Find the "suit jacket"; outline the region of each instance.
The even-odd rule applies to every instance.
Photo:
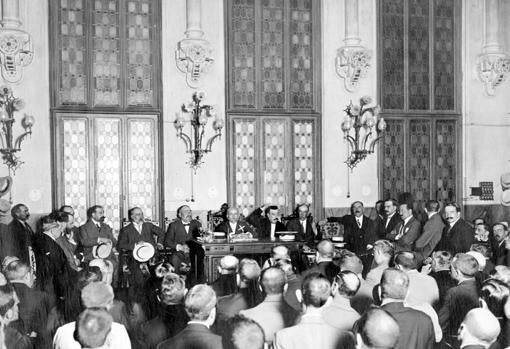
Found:
[[[286,228],[289,231],[298,231],[297,240],[300,241],[305,241],[309,245],[313,245],[314,241],[316,237],[313,230],[313,217],[309,216],[306,220],[306,231],[303,227],[299,219],[293,219],[288,222]],[[319,239],[319,236],[316,238]]]
[[[340,271],[340,267],[337,265],[332,261],[326,261],[318,263],[315,264],[309,269],[304,272],[304,275],[307,275],[311,273],[316,272],[321,274],[327,277],[330,282],[333,282],[334,279]]]
[[[506,249],[505,242],[504,242],[500,244],[496,241],[493,239],[491,240],[492,252],[493,252],[492,256],[492,260],[495,265],[507,265],[508,257],[507,259],[508,254],[508,250]]]
[[[419,272],[415,269],[406,272],[409,278],[409,283],[408,294],[406,298],[406,303],[413,305],[419,305],[423,303],[430,304],[428,305],[432,306],[436,305],[439,301],[439,291],[438,286],[436,280],[432,277],[428,275],[423,274]]]
[[[237,222],[235,232],[233,232],[230,224],[228,221],[224,221],[219,224],[215,229],[216,232],[224,232],[227,236],[232,233],[236,234],[245,233],[251,233],[253,234],[254,232],[252,228],[248,223],[243,221],[239,221]]]
[[[445,225],[440,215],[437,213],[430,217],[426,222],[423,227],[423,231],[420,237],[416,240],[415,245],[415,251],[420,261],[422,261],[431,255],[437,245],[441,239],[442,233],[444,229]]]
[[[454,225],[450,230],[448,223],[444,229],[442,239],[436,247],[436,250],[447,250],[451,251],[454,256],[457,253],[465,252],[469,251],[471,246],[475,241],[473,228],[465,221],[461,217]]]
[[[78,264],[75,258],[76,245],[74,245],[68,240],[66,236],[63,235],[56,239],[57,244],[61,247],[65,254],[70,267],[75,270],[78,271]]]
[[[351,330],[354,324],[360,317],[357,311],[350,306],[350,299],[338,294],[336,294],[331,304],[323,308],[322,313],[325,322],[334,327],[342,331],[347,331]]]
[[[367,245],[372,244],[377,240],[375,223],[366,216],[363,216],[363,219],[361,229],[358,225],[354,215],[346,215],[342,217],[329,217],[328,222],[338,222],[344,226],[344,240],[347,244],[346,248],[359,256],[367,254]]]
[[[400,335],[396,349],[407,349],[411,348],[416,349],[430,349],[434,348],[435,339],[435,335],[432,321],[429,316],[422,312],[408,307],[404,307],[403,302],[391,302],[382,306],[382,309],[386,310],[394,317],[400,328]]]
[[[36,273],[38,282],[42,287],[42,289],[52,296],[53,294],[58,298],[64,298],[68,297],[71,290],[69,286],[73,284],[76,276],[76,272],[70,268],[63,250],[54,239],[43,233],[37,235],[34,241],[34,249],[37,265]]]
[[[256,233],[258,238],[269,238],[271,234],[271,224],[268,218],[262,215],[262,209],[258,208],[252,212],[247,218],[247,222],[254,226],[257,230]],[[275,233],[281,231],[287,231],[286,226],[277,220],[275,229]]]
[[[396,252],[401,251],[412,251],[414,248],[414,243],[420,235],[421,231],[421,226],[419,221],[415,218],[411,217],[407,223],[408,224],[404,224],[404,220],[398,223],[391,233],[385,237],[389,240],[395,242],[395,248]],[[397,240],[396,238],[402,228],[403,226],[404,235]]]
[[[17,219],[13,219],[8,225],[0,224],[0,262],[7,256],[17,256],[19,259],[30,266],[29,253],[29,247],[33,246],[34,233],[29,225],[26,226]]]
[[[98,228],[94,222],[90,219],[79,228],[78,241],[79,247],[83,252],[85,261],[88,262],[93,259],[92,251],[93,247],[98,244],[98,238],[106,238],[112,241],[113,246],[116,246],[116,240],[113,235],[111,227],[107,224],[102,222],[100,224],[100,228]],[[113,255],[113,249],[112,252]]]
[[[141,325],[138,337],[139,346],[142,348],[155,349],[159,343],[163,342],[163,341],[173,337],[183,330],[186,327],[189,320],[188,316],[182,304],[178,304],[176,305],[167,305],[157,317]]]
[[[378,238],[383,239],[390,233],[392,232],[398,223],[402,222],[402,220],[400,216],[396,211],[391,218],[387,226],[386,225],[386,219],[380,221],[380,223],[378,226],[377,232]]]
[[[251,309],[241,311],[240,314],[252,319],[258,323],[262,328],[264,330],[266,342],[273,342],[275,333],[282,329],[293,325],[298,315],[296,311],[283,300],[283,295],[268,295],[262,303]]]
[[[183,244],[189,241],[198,237],[200,233],[201,223],[196,220],[191,220],[189,226],[188,233],[187,233],[184,225],[180,219],[176,219],[169,225],[165,236],[164,243],[165,247],[175,248],[177,244]]]
[[[341,339],[342,332],[326,323],[322,316],[319,314],[308,315],[304,314],[297,325],[278,331],[275,336],[274,347],[276,349],[307,349],[311,348],[330,349],[336,349]]]
[[[187,349],[191,348],[210,349],[222,349],[222,338],[214,333],[204,325],[198,324],[188,324],[182,331],[172,338],[161,343],[156,347],[159,349]]]
[[[459,327],[465,316],[470,310],[479,306],[479,290],[475,279],[473,278],[462,282],[456,286],[448,290],[445,297],[443,305],[438,313],[439,320],[445,340],[449,342],[454,341]]]
[[[149,222],[142,222],[142,229],[141,233],[136,229],[133,223],[131,223],[121,229],[119,233],[117,245],[117,249],[119,252],[123,251],[132,251],[136,243],[142,241],[150,243],[156,248],[156,241],[154,236],[157,236],[157,241],[163,245],[164,236],[165,234],[164,230]]]
[[[451,288],[457,286],[457,282],[451,277],[450,270],[441,270],[433,273],[433,271],[428,275],[435,279],[438,286],[439,292],[439,300],[438,304],[434,308],[438,311],[442,307],[447,291]]]

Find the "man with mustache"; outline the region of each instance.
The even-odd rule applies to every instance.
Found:
[[[80,227],[78,237],[78,250],[83,252],[84,262],[87,263],[94,259],[92,251],[93,251],[93,247],[103,243],[111,244],[115,246],[117,242],[113,235],[111,227],[108,224],[104,223],[104,208],[99,205],[95,205],[87,210],[88,221]],[[114,249],[112,248],[109,258],[113,260]]]
[[[445,206],[445,219],[447,224],[443,231],[443,235],[435,250],[445,250],[450,251],[453,255],[469,251],[471,246],[475,241],[473,228],[464,220],[461,217],[461,211],[460,206],[456,203],[450,203]]]

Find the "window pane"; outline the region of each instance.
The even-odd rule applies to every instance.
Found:
[[[294,147],[294,163],[295,205],[302,203],[312,204],[314,201],[315,183],[314,172],[314,155],[316,157],[314,143],[314,125],[313,121],[295,121],[293,125]]]
[[[84,0],[61,0],[61,6],[58,13],[57,36],[59,65],[58,68],[60,74],[58,83],[59,97],[59,104],[87,104],[87,75],[85,62],[87,53],[85,30],[86,25],[85,21]]]
[[[158,217],[156,197],[156,161],[155,157],[156,147],[155,143],[157,139],[155,130],[156,126],[154,120],[138,120],[128,120],[128,207],[131,208],[137,206],[143,209],[145,218],[157,221]]]
[[[63,159],[62,167],[63,169],[63,180],[64,204],[72,206],[75,211],[75,225],[82,225],[87,219],[86,212],[89,199],[89,180],[88,176],[89,166],[88,164],[89,158],[87,137],[88,133],[88,128],[87,120],[82,118],[70,118],[62,120],[63,135],[62,139]]]
[[[442,120],[436,122],[436,154],[435,158],[437,190],[436,195],[437,200],[446,201],[456,201],[456,184],[457,148],[457,135],[456,120]]]
[[[263,203],[277,205],[283,207],[287,206],[287,194],[285,185],[286,181],[286,171],[288,160],[285,156],[285,144],[286,136],[284,120],[265,120],[263,123],[263,152],[264,170],[263,193]]]
[[[413,193],[414,199],[420,208],[430,197],[430,171],[431,125],[430,120],[411,120],[409,123],[409,139],[408,164],[409,168],[408,173],[408,181],[409,185],[407,191]]]
[[[120,149],[120,119],[96,118],[95,123],[96,137],[95,141],[97,154],[96,155],[96,200],[96,204],[104,206],[105,214],[105,222],[111,226],[114,231],[118,232],[120,229],[121,197],[121,172]]]
[[[387,127],[383,145],[383,161],[382,166],[383,188],[383,198],[395,197],[405,190],[404,157],[404,151],[405,137],[404,130],[405,124],[403,120],[387,120]]]
[[[250,120],[240,119],[233,122],[234,128],[233,144],[235,151],[234,169],[235,181],[234,191],[235,199],[235,204],[242,212],[246,217],[255,207],[256,202],[255,193],[255,136],[256,124],[254,120]]]
[[[434,54],[434,84],[435,106],[436,110],[455,110],[455,90],[455,73],[454,32],[455,28],[454,24],[454,0],[434,0],[435,21],[434,36],[435,43]]]

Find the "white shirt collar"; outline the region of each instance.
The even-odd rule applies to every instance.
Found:
[[[459,218],[457,219],[450,224],[450,227],[452,227],[461,219]]]
[[[391,220],[392,218],[396,213],[396,211],[394,212],[390,215],[387,216],[387,220]]]
[[[413,216],[412,215],[408,217],[404,220],[404,226],[411,220]]]
[[[47,232],[44,232],[44,234],[51,238],[53,241],[57,241],[56,240],[52,235]]]
[[[208,329],[210,328],[209,323],[208,325],[206,321],[191,320],[187,323],[188,325],[193,324],[202,325],[208,328]]]

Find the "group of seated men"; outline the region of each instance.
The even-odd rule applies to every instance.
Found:
[[[0,348],[261,348],[265,345],[277,348],[506,348],[509,344],[510,270],[507,266],[508,225],[500,221],[489,227],[484,221],[476,221],[474,227],[460,218],[460,208],[455,204],[446,204],[442,218],[439,202],[431,200],[423,208],[429,218],[423,224],[413,214],[412,204],[389,199],[383,202],[374,220],[366,216],[362,202],[354,202],[349,215],[326,219],[343,225],[345,248],[340,250],[329,239],[321,240],[320,228],[326,221],[317,222],[311,218],[307,204],[298,206],[296,216],[285,225],[280,222],[278,207],[273,206],[257,208],[244,222],[236,208],[227,209],[226,220],[215,229],[230,234],[249,233],[256,237],[274,239],[278,231],[296,231],[308,249],[316,249],[314,262],[306,271],[296,267],[300,261],[293,258],[286,247],[275,242],[270,257],[261,266],[255,259],[224,256],[219,263],[218,278],[207,285],[203,271],[203,251],[196,241],[201,232],[201,223],[193,218],[189,206],[181,206],[166,232],[152,223],[145,222],[140,207],[129,210],[130,224],[121,229],[117,240],[104,219],[102,206],[90,207],[87,223],[75,228],[73,207],[66,206],[42,219],[40,228],[35,233],[27,222],[29,211],[25,204],[13,206],[11,224],[0,227],[0,258],[3,264],[0,279]],[[166,248],[171,251],[171,261],[147,271],[147,263],[126,257],[142,241],[162,251]],[[122,288],[122,272],[128,274],[129,288]],[[186,259],[190,261],[191,269],[179,268]],[[98,252],[106,245],[107,255]]]

